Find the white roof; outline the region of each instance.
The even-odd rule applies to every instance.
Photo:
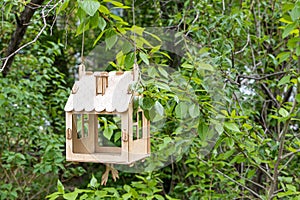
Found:
[[[65,106],[64,110],[68,112],[72,111],[76,111],[78,112],[82,111],[91,112],[93,111],[100,112],[104,111],[109,112],[113,112],[115,111],[120,112],[124,112],[127,110],[132,97],[132,93],[128,93],[129,85],[133,83],[133,76],[131,71],[127,71],[120,75],[116,75],[116,72],[108,72],[108,87],[107,87],[104,95],[100,94],[96,95],[96,79],[95,75],[99,74],[99,72],[87,73],[80,78],[80,80],[75,82],[73,88],[78,88],[75,94],[71,93]]]

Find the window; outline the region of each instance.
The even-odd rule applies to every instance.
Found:
[[[117,115],[98,115],[98,146],[101,147],[121,147],[121,117]]]
[[[78,139],[82,138],[86,138],[88,135],[88,115],[86,114],[77,114],[76,117],[76,121],[77,137]]]
[[[143,138],[143,111],[139,110],[140,111],[134,111],[133,114],[133,140],[135,140]]]

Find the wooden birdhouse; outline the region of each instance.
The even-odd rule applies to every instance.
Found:
[[[129,88],[134,82],[134,75],[132,71],[118,72],[95,72],[85,71],[84,66],[80,66],[79,73],[79,81],[76,81],[72,89],[71,93],[65,106],[66,118],[66,157],[67,161],[129,164],[145,158],[150,155],[150,123],[145,117],[143,111],[135,104],[134,99],[138,97]]]

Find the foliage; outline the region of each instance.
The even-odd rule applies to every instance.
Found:
[[[125,184],[124,186],[114,187],[100,187],[100,182],[99,184],[97,180],[93,175],[87,187],[89,189],[81,189],[75,188],[74,192],[65,192],[64,187],[58,179],[57,186],[57,192],[47,196],[46,198],[51,199],[55,199],[61,196],[65,199],[101,199],[105,198],[122,199],[164,199],[159,193],[162,189],[158,185],[159,179],[149,175],[145,177],[139,176],[136,177],[140,180],[134,181],[129,185]]]

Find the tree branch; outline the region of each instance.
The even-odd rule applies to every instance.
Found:
[[[1,67],[0,72],[2,72],[4,77],[7,75],[8,71],[9,71],[14,59],[14,56],[22,49],[18,48],[23,39],[27,29],[29,23],[35,11],[41,6],[44,1],[45,0],[31,0],[30,5],[32,6],[26,6],[24,10],[18,18],[16,15],[17,25],[16,29],[11,38],[6,54],[7,57],[1,60],[4,60]]]
[[[247,190],[255,196],[260,199],[263,199],[261,196],[250,188],[242,184],[230,177],[224,173],[217,169],[215,169],[218,173],[229,179],[231,181],[242,187]],[[208,164],[206,161],[198,157],[203,163]]]
[[[277,72],[269,74],[263,76],[257,75],[250,76],[244,75],[238,75],[238,78],[244,78],[249,79],[260,80],[265,79],[272,76],[283,75],[281,74],[285,74],[288,72],[284,72],[280,71],[282,72]]]
[[[280,106],[279,102],[278,102],[267,86],[263,83],[261,84],[263,88],[266,92],[267,94],[276,105],[277,108],[281,107]]]

